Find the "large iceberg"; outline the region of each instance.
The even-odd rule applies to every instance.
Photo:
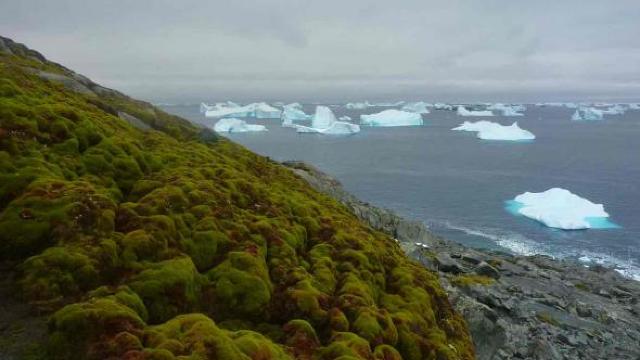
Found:
[[[524,116],[523,112],[527,109],[524,105],[508,105],[500,103],[496,103],[488,106],[486,110],[494,110],[502,113],[502,116],[506,116],[510,117],[515,116]]]
[[[473,116],[493,116],[493,115],[492,111],[488,110],[478,111],[471,111],[466,109],[466,107],[462,106],[458,106],[457,110],[457,114],[460,116],[466,116],[464,117]]]
[[[311,120],[313,116],[305,114],[302,109],[301,105],[296,103],[292,103],[294,104],[285,105],[282,112],[282,127],[294,127],[293,121],[302,121]]]
[[[603,120],[603,111],[592,107],[579,107],[573,114],[571,119],[575,121],[587,120],[591,121],[592,120]]]
[[[215,104],[214,106],[209,106],[205,104],[201,104],[201,110],[205,109],[205,116],[208,117],[218,118],[227,117],[245,117],[268,118],[275,118],[277,119],[281,117],[281,111],[278,109],[264,102],[258,103],[254,103],[243,106],[240,106],[231,102]]]
[[[385,110],[379,113],[366,115],[364,114],[360,116],[361,124],[364,125],[381,127],[404,126],[415,126],[422,125],[423,121],[421,115],[417,113],[404,111],[393,109]]]
[[[216,122],[214,126],[214,131],[221,133],[231,133],[248,132],[267,131],[266,127],[262,125],[247,124],[244,120],[233,118],[223,118]]]
[[[527,192],[517,196],[512,200],[508,202],[508,209],[513,212],[520,214],[532,219],[540,222],[549,227],[570,230],[574,230],[594,228],[616,227],[616,225],[608,221],[609,214],[604,209],[603,204],[595,204],[588,200],[576,195],[565,189],[559,188],[553,188],[544,192],[536,193]]]
[[[465,121],[464,123],[457,127],[451,130],[477,132],[477,137],[484,140],[520,141],[527,140],[534,140],[536,135],[526,130],[520,128],[516,122],[509,126],[504,126],[494,122],[487,121],[469,122]]]
[[[404,111],[417,113],[422,114],[426,114],[430,113],[429,109],[428,108],[430,104],[428,104],[424,102],[411,102],[406,104],[400,109]]]
[[[338,121],[329,107],[325,106],[317,106],[316,111],[313,117],[311,126],[310,127],[299,125],[294,125],[298,133],[314,133],[338,135],[343,134],[353,134],[360,131],[359,125],[341,121]]]

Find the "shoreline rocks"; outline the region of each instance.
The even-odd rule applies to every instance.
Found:
[[[373,228],[386,233],[395,238],[408,255],[428,268],[437,272],[453,306],[466,320],[476,347],[477,358],[482,360],[507,359],[640,359],[640,283],[623,277],[614,270],[598,266],[589,267],[567,260],[558,260],[544,255],[522,256],[468,248],[435,235],[421,222],[404,219],[391,211],[375,207],[358,199],[344,190],[338,180],[302,162],[283,163],[317,190],[338,200]]]

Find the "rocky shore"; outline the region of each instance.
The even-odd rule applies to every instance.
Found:
[[[304,163],[298,162],[285,162],[287,166],[318,190],[340,201],[358,217],[373,227],[396,238],[407,254],[438,274],[452,304],[466,319],[475,344],[478,359],[640,359],[640,283],[623,277],[614,270],[598,266],[587,267],[574,262],[554,259],[547,256],[522,256],[472,249],[433,235],[423,223],[404,219],[389,210],[378,208],[362,201],[345,191],[337,180]]]

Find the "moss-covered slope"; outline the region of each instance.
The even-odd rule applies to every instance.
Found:
[[[50,314],[48,339],[45,345],[48,358],[203,359],[470,359],[474,355],[464,321],[454,313],[435,275],[407,259],[392,239],[363,225],[340,204],[318,193],[285,168],[160,110],[98,85],[4,38],[0,40],[0,259],[17,272],[16,293],[39,310]]]

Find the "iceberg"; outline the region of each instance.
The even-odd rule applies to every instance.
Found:
[[[295,103],[293,104],[285,105],[282,114],[282,127],[294,127],[293,121],[302,121],[311,120],[312,116],[305,114],[300,104]]]
[[[367,100],[366,102],[347,103],[345,106],[345,108],[353,110],[361,110],[365,109],[371,105],[369,104]]]
[[[353,119],[349,116],[348,116],[344,115],[346,116],[342,116],[338,119],[341,121],[350,121]]]
[[[279,119],[281,116],[281,111],[278,109],[266,103],[262,102],[260,103],[256,103],[248,105],[249,109],[253,109],[254,117],[268,119],[268,118],[275,119]]]
[[[205,116],[208,117],[218,118],[229,117],[245,117],[268,118],[281,118],[281,111],[274,107],[263,102],[259,103],[254,103],[243,106],[230,102],[226,103],[220,103],[213,106],[209,106],[205,104],[201,104],[201,110],[205,109]]]
[[[622,115],[625,113],[626,109],[622,106],[618,104],[616,104],[604,110],[601,110],[604,115]]]
[[[472,111],[468,110],[463,106],[458,106],[457,110],[457,114],[460,116],[466,116],[464,117],[471,116],[493,116],[493,115],[492,111],[488,110],[480,111]]]
[[[402,101],[397,101],[399,102],[384,102],[374,103],[370,103],[369,106],[376,107],[396,107],[401,106],[406,102]]]
[[[588,121],[601,120],[603,119],[603,111],[592,107],[579,107],[573,114],[571,119],[575,121],[579,121],[584,120]]]
[[[404,111],[393,109],[389,109],[375,114],[363,115],[360,116],[361,124],[364,125],[382,127],[405,126],[415,126],[422,125],[423,121],[421,115],[417,113]]]
[[[526,192],[517,196],[512,200],[507,202],[508,209],[514,213],[523,215],[539,222],[548,227],[569,230],[575,230],[595,228],[609,228],[618,226],[608,221],[609,215],[604,209],[603,204],[595,204],[590,201],[561,188],[553,188],[544,192],[536,193]]]
[[[497,104],[492,104],[487,107],[487,110],[494,110],[502,113],[502,116],[512,117],[513,116],[524,116],[523,112],[527,109],[524,105],[507,105],[500,103],[495,103]]]
[[[432,105],[435,110],[444,110],[451,111],[454,109],[452,105],[441,103],[436,103]]]
[[[335,116],[329,107],[325,106],[317,106],[316,111],[313,117],[311,126],[310,127],[299,125],[294,125],[298,133],[313,133],[337,135],[358,133],[360,131],[360,127],[356,124],[341,121],[337,121]]]
[[[520,128],[516,122],[509,126],[504,126],[494,122],[487,121],[469,122],[466,121],[458,127],[451,129],[458,131],[468,131],[477,132],[477,138],[485,140],[516,141],[531,140],[535,140],[535,135],[528,131]]]
[[[259,125],[247,124],[244,120],[233,118],[223,118],[216,122],[214,126],[214,131],[221,133],[228,133],[251,132],[266,131],[268,130],[264,125]]]
[[[400,109],[404,111],[417,113],[422,114],[426,114],[430,113],[429,108],[428,110],[429,104],[424,102],[414,102],[410,103],[407,103]]]
[[[640,110],[640,103],[632,103],[628,104],[628,106],[630,110]]]

